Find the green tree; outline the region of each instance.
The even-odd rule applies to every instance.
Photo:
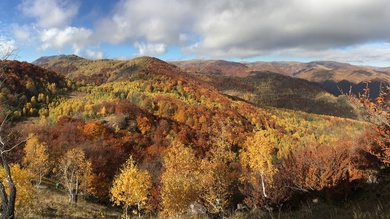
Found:
[[[150,174],[146,171],[139,170],[134,161],[131,155],[130,157],[123,166],[119,175],[116,176],[113,182],[113,184],[110,190],[111,200],[117,205],[124,205],[124,209],[126,217],[127,218],[128,207],[132,205],[137,205],[138,213],[140,217],[141,211],[141,205],[144,204],[148,197],[149,191],[152,185],[152,180]]]

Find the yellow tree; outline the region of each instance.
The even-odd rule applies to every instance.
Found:
[[[68,191],[69,198],[69,202],[73,201],[77,202],[79,190],[83,188],[80,187],[87,187],[89,177],[91,174],[91,162],[85,158],[85,155],[82,149],[78,148],[75,148],[68,151],[60,161],[59,168],[63,184]]]
[[[28,169],[31,171],[31,178],[35,181],[37,190],[39,190],[39,187],[42,181],[43,176],[49,172],[50,170],[49,160],[49,156],[47,152],[47,148],[46,143],[42,142],[42,144],[37,137],[31,134],[30,134],[24,149],[25,155],[23,159],[23,163],[26,167]]]
[[[227,125],[221,122],[219,126],[215,128],[214,133],[218,133],[218,135],[211,138],[210,140],[212,144],[207,156],[201,161],[200,168],[201,175],[200,182],[201,190],[199,194],[200,198],[208,209],[209,212],[218,213],[222,213],[229,203],[231,194],[231,186],[234,180],[234,176],[235,172],[233,168],[234,164],[234,154],[231,148],[232,144],[228,137],[230,133]],[[226,121],[230,126],[230,121]]]
[[[22,169],[19,164],[14,164],[16,165],[11,165],[11,171],[16,188],[18,192],[18,194],[15,201],[15,205],[17,209],[23,207],[28,206],[28,205],[34,196],[34,192],[35,192],[34,188],[29,179],[29,175],[31,175],[31,172],[27,169]],[[5,169],[2,167],[0,167],[0,179],[5,185],[7,193],[8,193],[9,189],[9,184],[7,178]]]
[[[241,152],[241,161],[243,166],[248,167],[251,171],[250,182],[253,184],[257,184],[257,176],[260,176],[261,185],[262,193],[264,200],[268,200],[267,189],[265,188],[272,188],[273,178],[274,174],[278,171],[274,163],[274,158],[276,158],[276,150],[278,143],[278,139],[275,134],[273,130],[263,130],[257,131],[253,137],[249,137],[245,143],[243,148]]]
[[[132,205],[137,205],[138,213],[140,217],[141,209],[141,204],[144,204],[148,197],[149,191],[152,186],[152,180],[150,174],[146,171],[139,170],[134,161],[131,155],[130,157],[123,166],[121,170],[119,175],[116,176],[113,182],[113,185],[110,190],[111,200],[117,205],[124,205],[125,214],[127,219],[128,207]]]
[[[233,182],[234,178],[233,171],[230,165],[234,162],[234,155],[229,146],[225,144],[219,145],[213,145],[210,151],[210,156],[205,158],[201,161],[200,168],[200,181],[201,191],[199,192],[199,196],[207,207],[210,212],[222,213],[229,203],[231,192],[230,187]]]
[[[194,154],[192,149],[183,145],[181,142],[174,142],[166,152],[163,163],[164,172],[163,172],[161,177],[162,185],[162,189],[161,193],[162,197],[163,213],[170,216],[178,215],[185,212],[192,201],[196,201],[198,197],[199,187],[199,174],[198,167],[199,163]]]

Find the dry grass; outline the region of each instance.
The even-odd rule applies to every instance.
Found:
[[[276,210],[272,213],[259,209],[255,209],[245,212],[231,212],[227,218],[230,219],[301,219],[322,218],[345,219],[343,218],[364,219],[390,219],[390,181],[386,179],[386,182],[378,185],[374,185],[363,191],[357,192],[354,196],[349,199],[337,204],[327,203],[323,201],[316,203],[302,203],[302,208],[295,211],[288,210],[280,211]],[[16,214],[16,218],[73,218],[77,219],[102,218],[122,218],[122,210],[111,206],[98,204],[98,203],[87,201],[81,198],[77,204],[69,204],[67,194],[64,190],[56,189],[53,183],[46,182],[39,194],[29,206],[17,210]],[[189,219],[205,219],[208,217],[197,217],[184,215],[180,218]],[[150,216],[144,216],[140,218],[157,218]]]
[[[120,218],[122,211],[120,208],[115,208],[110,206],[106,206],[96,203],[87,201],[82,198],[79,200],[77,204],[71,203],[69,205],[67,193],[63,190],[57,189],[53,186],[43,186],[39,193],[33,201],[30,206],[27,206],[22,209],[18,209],[16,213],[16,218],[38,218],[42,219],[47,218],[70,218],[74,219],[105,218]]]
[[[345,219],[343,218],[364,219],[390,219],[390,203],[387,195],[378,198],[376,192],[365,192],[355,200],[350,202],[337,205],[328,203],[308,203],[301,209],[294,211],[279,211],[277,210],[272,213],[258,209],[256,209],[246,212],[233,212],[226,218],[231,219],[301,219],[322,218]],[[61,190],[50,188],[42,188],[39,195],[30,206],[24,208],[17,211],[16,218],[73,218],[77,219],[98,218],[121,218],[122,210],[119,208],[115,208],[110,206],[106,206],[81,199],[77,204],[69,204],[67,194]],[[206,217],[192,217],[186,215],[180,218],[191,219],[206,219]],[[143,217],[141,218],[153,218],[155,217]],[[390,185],[385,188],[390,189]],[[386,191],[389,195],[390,191]]]

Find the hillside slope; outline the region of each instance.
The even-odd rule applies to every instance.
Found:
[[[47,113],[47,109],[50,104],[54,104],[59,97],[69,92],[75,88],[73,82],[62,75],[52,71],[47,70],[26,62],[12,61],[0,61],[0,75],[4,81],[0,95],[1,100],[7,102],[15,110],[13,115],[17,118],[24,116],[38,116],[38,113]]]
[[[346,101],[341,98],[334,97],[322,89],[311,84],[306,81],[287,76],[273,74],[268,71],[254,71],[254,67],[260,68],[255,63],[254,65],[222,61],[206,61],[196,60],[172,63],[187,71],[188,73],[183,72],[175,66],[164,62],[164,64],[160,63],[155,59],[144,57],[124,61],[112,60],[88,60],[73,56],[60,56],[41,63],[41,66],[50,70],[57,71],[74,79],[80,84],[90,83],[98,85],[108,82],[113,82],[122,81],[141,72],[146,72],[148,67],[154,68],[153,72],[163,72],[184,81],[188,84],[199,84],[202,88],[213,89],[214,93],[221,93],[227,95],[231,98],[239,98],[250,102],[258,106],[267,106],[298,110],[311,113],[340,116],[350,118],[357,118],[351,107]],[[284,63],[277,69],[284,69],[284,75],[291,75],[292,70],[301,70],[303,63]],[[169,65],[170,70],[163,70]],[[273,63],[272,66],[277,67],[277,63]]]
[[[294,78],[271,72],[253,72],[251,76],[238,78],[236,77],[214,76],[210,76],[211,80],[209,83],[215,87],[221,92],[233,97],[237,97],[252,103],[260,107],[272,107],[296,110],[311,113],[329,115],[347,118],[357,118],[357,114],[345,96],[341,96],[337,97],[329,93],[320,87],[309,83],[305,80]]]

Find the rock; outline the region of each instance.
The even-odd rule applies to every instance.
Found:
[[[202,205],[196,202],[191,202],[191,204],[190,204],[188,209],[187,214],[192,216],[197,215],[197,216],[202,215],[207,215],[207,209]]]

